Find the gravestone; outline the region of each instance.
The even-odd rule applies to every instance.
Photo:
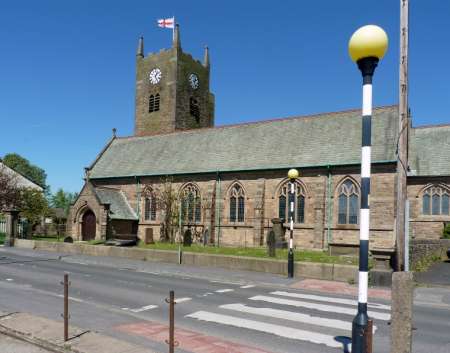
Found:
[[[145,244],[154,244],[153,232],[153,228],[145,228],[144,243]]]
[[[208,228],[205,228],[204,232],[203,233],[203,245],[206,246],[208,242],[209,238],[209,232]]]
[[[266,241],[268,249],[268,256],[271,257],[275,257],[276,253],[276,239],[275,232],[272,230],[270,230],[267,236],[267,241]]]
[[[275,234],[275,247],[278,248],[287,248],[287,242],[285,238],[285,229],[283,223],[284,225],[284,219],[282,218],[275,218],[271,220],[273,225],[272,228]]]
[[[183,246],[191,246],[192,244],[192,233],[190,229],[187,229],[184,234],[183,239]]]

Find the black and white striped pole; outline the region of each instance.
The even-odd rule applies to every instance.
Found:
[[[371,165],[371,129],[372,107],[372,80],[375,69],[379,61],[384,55],[387,49],[388,39],[384,30],[377,26],[373,25],[370,25],[359,28],[352,36],[349,43],[349,53],[353,61],[357,63],[363,77],[362,131],[361,183],[360,226],[359,273],[358,310],[352,325],[352,353],[367,353],[366,336],[368,325],[367,305],[368,279],[369,236],[370,222],[370,187]]]
[[[294,219],[295,192],[295,180],[299,177],[299,172],[295,169],[290,169],[288,172],[289,183],[288,202],[288,208],[289,212],[288,212],[290,235],[289,240],[288,263],[288,278],[293,278],[294,274],[294,264],[293,241]]]

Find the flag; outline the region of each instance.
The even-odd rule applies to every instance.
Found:
[[[173,29],[175,26],[175,19],[173,16],[172,18],[162,19],[158,19],[158,26],[162,28],[169,28]]]

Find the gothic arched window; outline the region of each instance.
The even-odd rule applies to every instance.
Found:
[[[244,191],[239,184],[235,184],[230,191],[230,195],[229,199],[230,203],[230,222],[244,222],[245,218],[245,196]]]
[[[157,203],[156,196],[153,191],[152,189],[149,189],[145,191],[144,205],[144,220],[148,221],[148,220],[152,221],[156,220],[156,215]]]
[[[358,224],[359,200],[359,189],[355,183],[351,180],[347,178],[340,186],[338,190],[338,224]]]
[[[197,124],[200,120],[200,112],[198,104],[198,102],[195,98],[191,97],[190,100],[190,114],[195,117]]]
[[[424,190],[422,198],[422,213],[425,215],[449,215],[449,206],[450,194],[449,190],[443,187],[439,186],[433,185]]]
[[[296,223],[305,223],[305,204],[306,194],[303,186],[298,182],[294,182],[294,193],[293,197],[294,205],[294,210],[293,221]],[[288,221],[289,213],[289,208],[291,200],[289,199],[290,195],[289,190],[290,186],[290,182],[287,182],[280,188],[278,197],[279,201],[279,218],[282,218]]]
[[[182,208],[181,211],[182,215],[182,219],[186,222],[201,222],[201,199],[199,189],[193,184],[187,184],[183,189],[181,195],[181,204]]]

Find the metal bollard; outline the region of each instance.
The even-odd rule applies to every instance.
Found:
[[[370,319],[368,321],[367,329],[365,333],[366,337],[366,353],[372,353],[373,351],[373,321],[374,320]]]
[[[64,321],[64,342],[68,341],[68,325],[69,319],[68,298],[68,289],[70,284],[68,278],[68,274],[64,274],[64,282],[60,282],[64,287],[64,313],[62,314]]]
[[[177,345],[178,347],[178,342],[175,341],[174,334],[174,306],[176,303],[174,297],[174,291],[170,291],[170,295],[168,300],[166,297],[165,301],[169,304],[169,340],[164,341],[169,345],[169,353],[174,353],[174,350]]]

